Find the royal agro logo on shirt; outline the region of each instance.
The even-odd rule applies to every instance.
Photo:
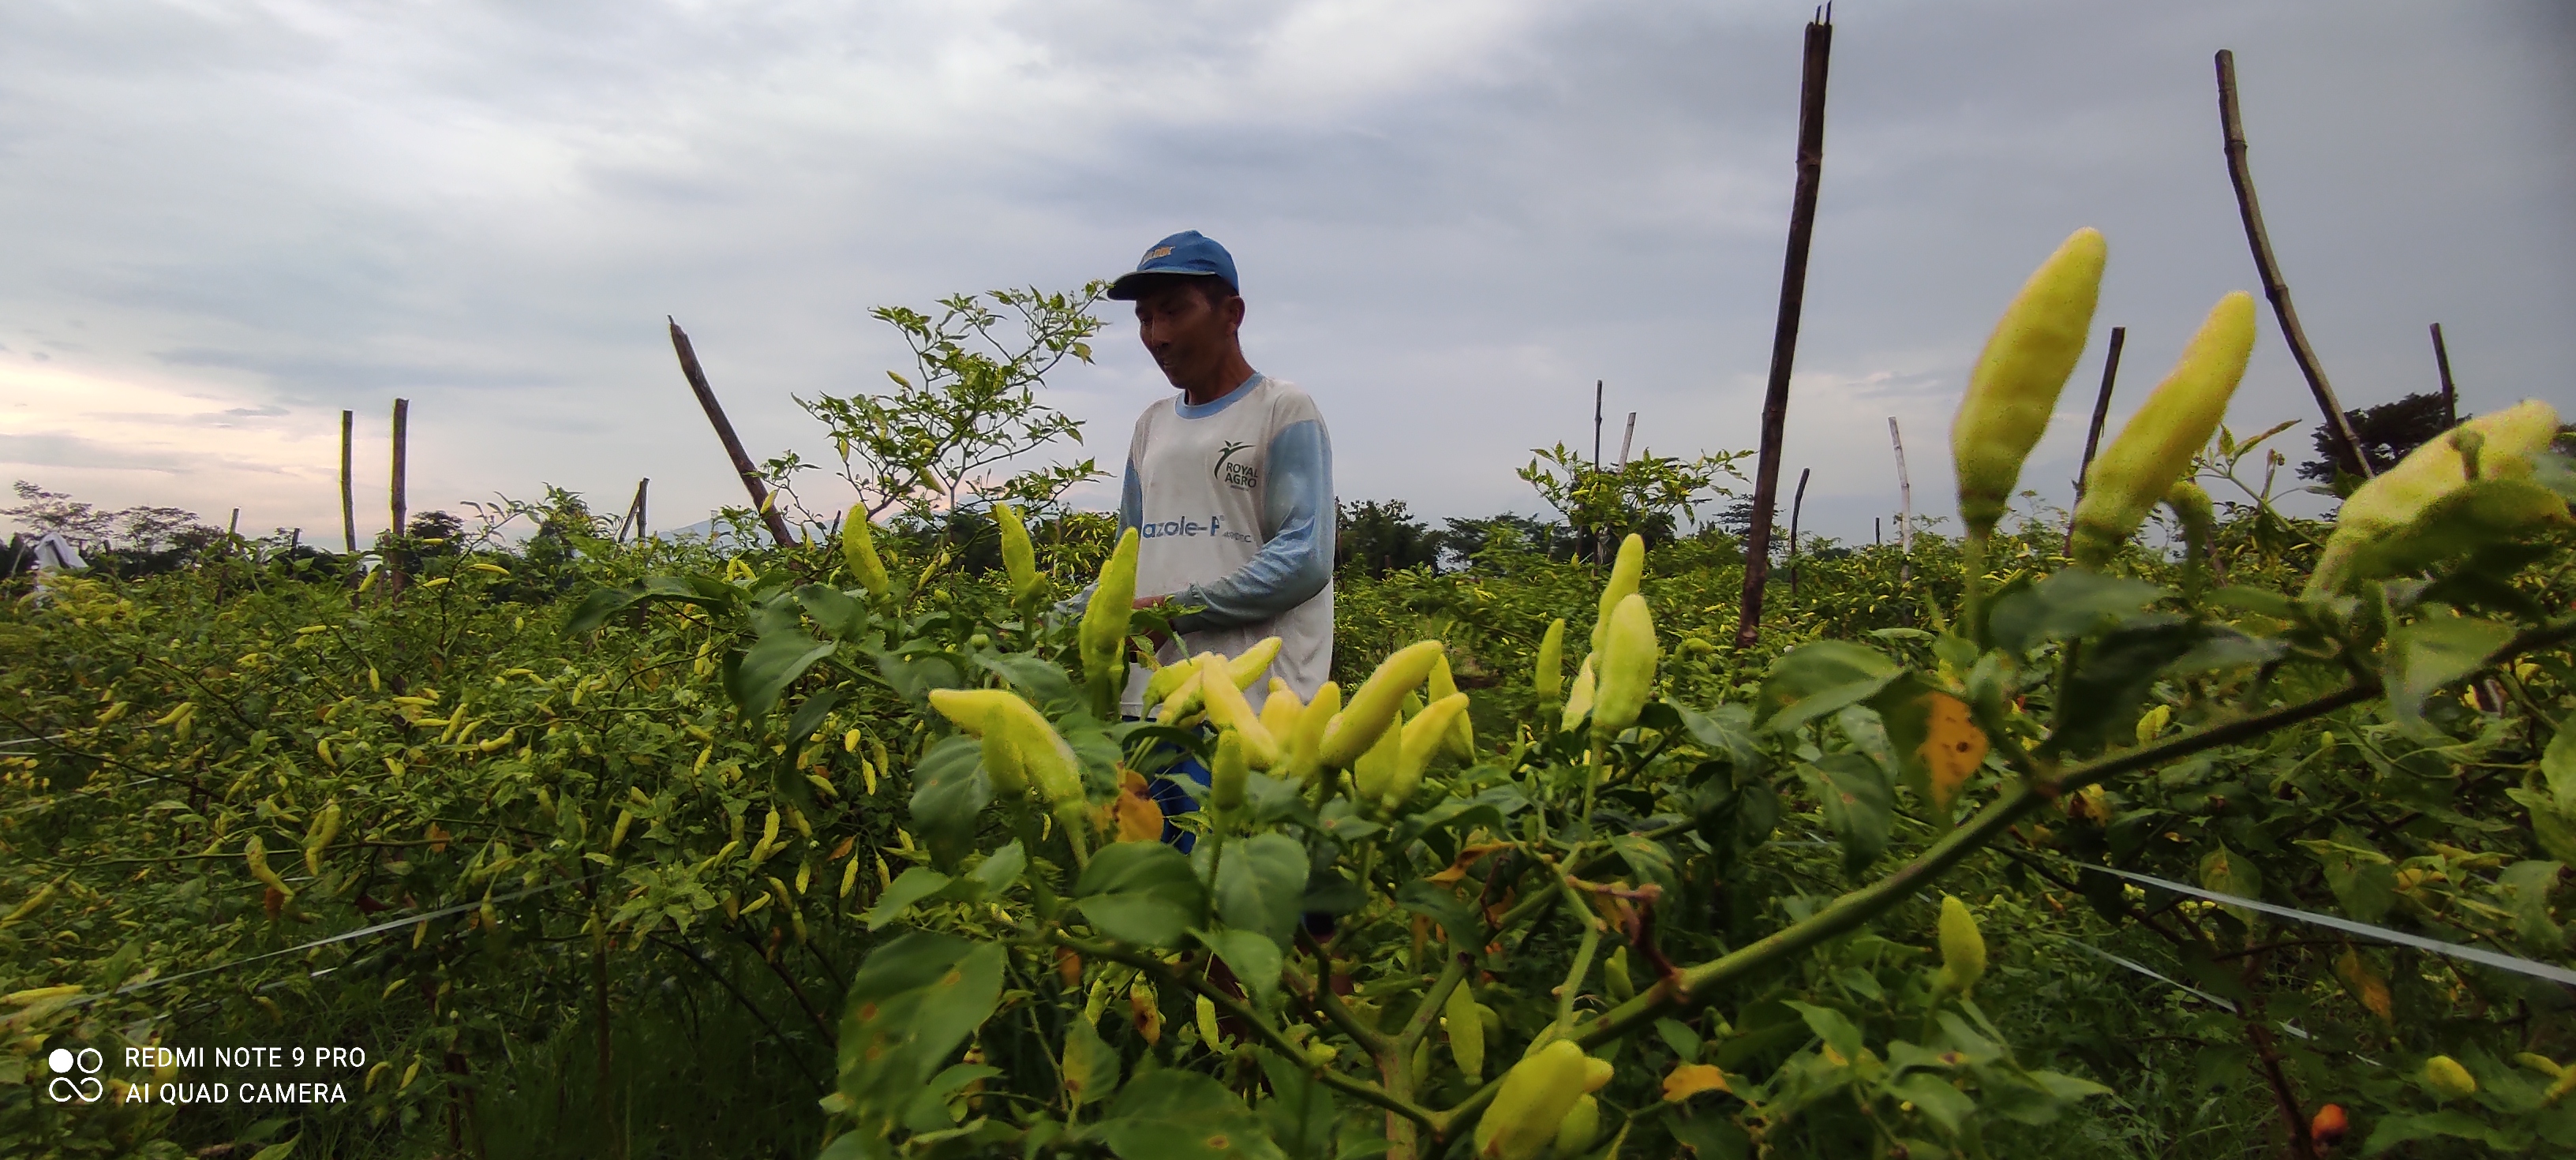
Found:
[[[1258,473],[1250,464],[1229,462],[1233,456],[1250,448],[1251,443],[1230,441],[1221,445],[1220,453],[1212,470],[1211,475],[1240,490],[1252,490],[1258,485]]]

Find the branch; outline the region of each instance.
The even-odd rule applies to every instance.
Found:
[[[1158,985],[1188,990],[1209,999],[1215,1007],[1253,1027],[1269,1047],[1291,1061],[1305,1063],[1309,1075],[1332,1087],[1437,1131],[1436,1117],[1428,1109],[1391,1095],[1373,1085],[1311,1061],[1302,1047],[1288,1039],[1251,1005],[1199,975],[1183,975],[1172,971],[1156,958],[1103,943],[1089,942],[1057,931],[1049,933],[1048,939],[1078,954],[1122,963],[1152,977]]]

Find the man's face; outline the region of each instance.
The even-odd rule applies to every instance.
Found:
[[[1194,280],[1176,277],[1148,289],[1135,300],[1135,311],[1141,340],[1173,386],[1180,388],[1203,383],[1223,367],[1235,350],[1235,337],[1245,309],[1241,297],[1228,297],[1214,306]]]

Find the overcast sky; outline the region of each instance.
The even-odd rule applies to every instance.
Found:
[[[413,509],[569,486],[614,511],[650,475],[656,526],[682,525],[741,495],[677,371],[661,326],[679,317],[754,454],[830,451],[790,396],[875,390],[906,354],[869,308],[1012,284],[1062,288],[1122,271],[1161,234],[1202,228],[1238,256],[1252,364],[1308,388],[1332,428],[1342,497],[1402,499],[1433,516],[1539,509],[1514,469],[1556,440],[1589,445],[1593,380],[1607,380],[1613,454],[1626,411],[1655,454],[1752,447],[1781,274],[1805,3],[1087,0],[834,3],[257,3],[16,0],[0,7],[0,472],[106,504],[164,503],[336,540],[337,412],[358,411],[361,536],[383,526],[388,406],[410,398]],[[2315,346],[2348,406],[2383,401],[2435,383],[2426,323],[2444,323],[2466,410],[2537,396],[2576,411],[2576,7],[2562,2],[2069,3],[1848,1],[1838,6],[1822,195],[1788,428],[1787,476],[1814,467],[1807,526],[1861,541],[1898,502],[1885,419],[1904,423],[1919,511],[1952,513],[1946,429],[1969,363],[2018,281],[2074,227],[2101,227],[2112,254],[2092,345],[2024,482],[2064,500],[2110,325],[2130,328],[2115,424],[2169,366],[2199,316],[2227,289],[2258,289],[2220,156],[2211,54],[2236,50],[2253,163],[2275,242]],[[1096,365],[1059,372],[1046,398],[1089,424],[1089,451],[1116,466],[1135,412],[1169,391],[1113,306]],[[2269,315],[2231,419],[2240,431],[2316,415]]]

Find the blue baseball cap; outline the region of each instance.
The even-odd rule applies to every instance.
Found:
[[[1230,290],[1240,288],[1231,254],[1221,245],[1194,229],[1171,235],[1158,241],[1145,252],[1132,272],[1121,276],[1112,283],[1107,296],[1113,300],[1134,300],[1142,293],[1142,284],[1155,275],[1213,276],[1221,279]]]

